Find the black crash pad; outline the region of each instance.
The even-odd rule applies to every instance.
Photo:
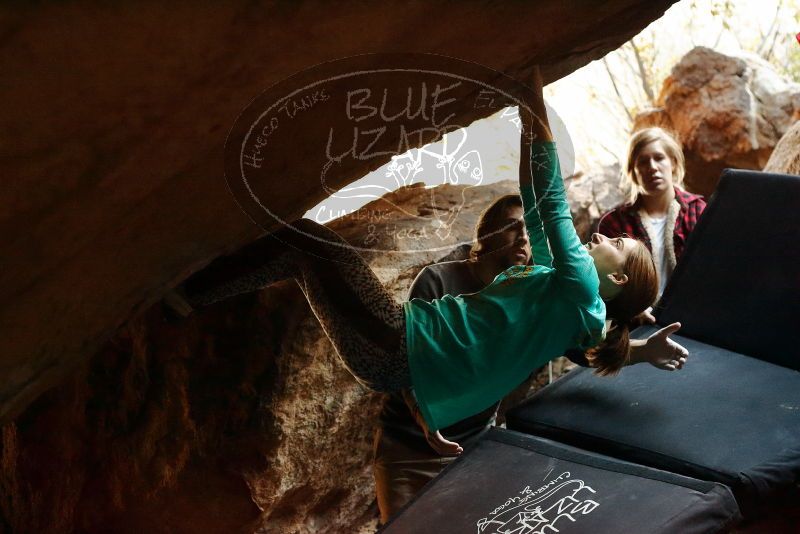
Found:
[[[478,443],[423,489],[408,506],[389,522],[381,532],[388,534],[409,533],[529,534],[560,533],[564,534],[675,533],[689,534],[722,532],[740,519],[738,508],[728,488],[718,484],[701,481],[613,459],[540,438],[500,429],[491,429]]]
[[[689,349],[691,356],[684,370],[675,372],[661,371],[645,363],[627,368],[616,377],[599,377],[586,368],[576,369],[540,391],[526,402],[507,413],[507,427],[656,468],[725,484],[731,487],[745,516],[763,507],[793,498],[800,480],[800,372],[678,336],[673,338]],[[644,327],[634,331],[634,337],[646,337],[655,327]]]
[[[686,248],[655,311],[660,325],[680,321],[683,326],[681,334],[690,338],[778,364],[800,370],[800,345],[796,339],[797,326],[800,322],[800,177],[749,171],[727,170],[722,174],[718,187],[688,240]]]

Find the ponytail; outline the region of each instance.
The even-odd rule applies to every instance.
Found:
[[[599,345],[595,347],[588,352],[588,359],[592,367],[596,369],[595,373],[602,376],[613,375],[619,372],[620,369],[629,363],[630,355],[630,328],[627,322],[620,325],[613,325],[611,329],[607,332],[605,340]]]
[[[623,266],[623,273],[628,276],[628,281],[617,296],[606,303],[607,318],[612,320],[612,325],[608,330],[604,341],[589,351],[587,356],[592,367],[596,367],[596,373],[600,375],[614,375],[630,361],[630,330],[633,319],[654,303],[658,295],[658,276],[651,253],[642,242],[637,241],[637,246],[632,250]]]

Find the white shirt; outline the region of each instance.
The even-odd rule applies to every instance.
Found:
[[[666,216],[659,218],[653,218],[645,215],[642,219],[646,227],[651,240],[652,253],[656,268],[659,275],[659,297],[663,292],[669,275],[667,262],[665,260],[665,248]]]

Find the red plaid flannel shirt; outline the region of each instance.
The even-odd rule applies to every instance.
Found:
[[[638,212],[641,203],[637,200],[634,204],[627,204],[616,208],[603,215],[598,224],[598,232],[608,237],[615,237],[625,234],[644,242],[652,252],[652,247],[647,233]],[[685,246],[686,239],[695,226],[697,221],[706,205],[704,198],[675,187],[675,197],[680,207],[673,234],[674,249],[676,260],[680,258]]]

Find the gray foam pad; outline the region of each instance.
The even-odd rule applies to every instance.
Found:
[[[508,427],[661,469],[728,485],[732,488],[745,515],[756,509],[797,494],[797,485],[800,480],[800,372],[679,336],[673,337],[690,350],[691,355],[684,370],[676,372],[661,371],[645,363],[627,368],[616,377],[598,377],[589,369],[577,369],[540,391],[527,402],[507,413]],[[653,331],[653,326],[635,331],[635,336],[644,337]]]
[[[800,177],[749,171],[725,170],[717,189],[689,238],[684,252],[655,311],[660,325],[678,321],[683,324],[682,335],[737,352],[800,370],[800,349],[795,337],[800,318]]]
[[[565,534],[618,534],[622,532],[675,533],[714,533],[724,531],[740,518],[738,508],[728,488],[624,462],[543,439],[500,429],[493,429],[467,453],[426,486],[404,510],[389,522],[382,533],[423,533],[532,534],[558,532]]]

